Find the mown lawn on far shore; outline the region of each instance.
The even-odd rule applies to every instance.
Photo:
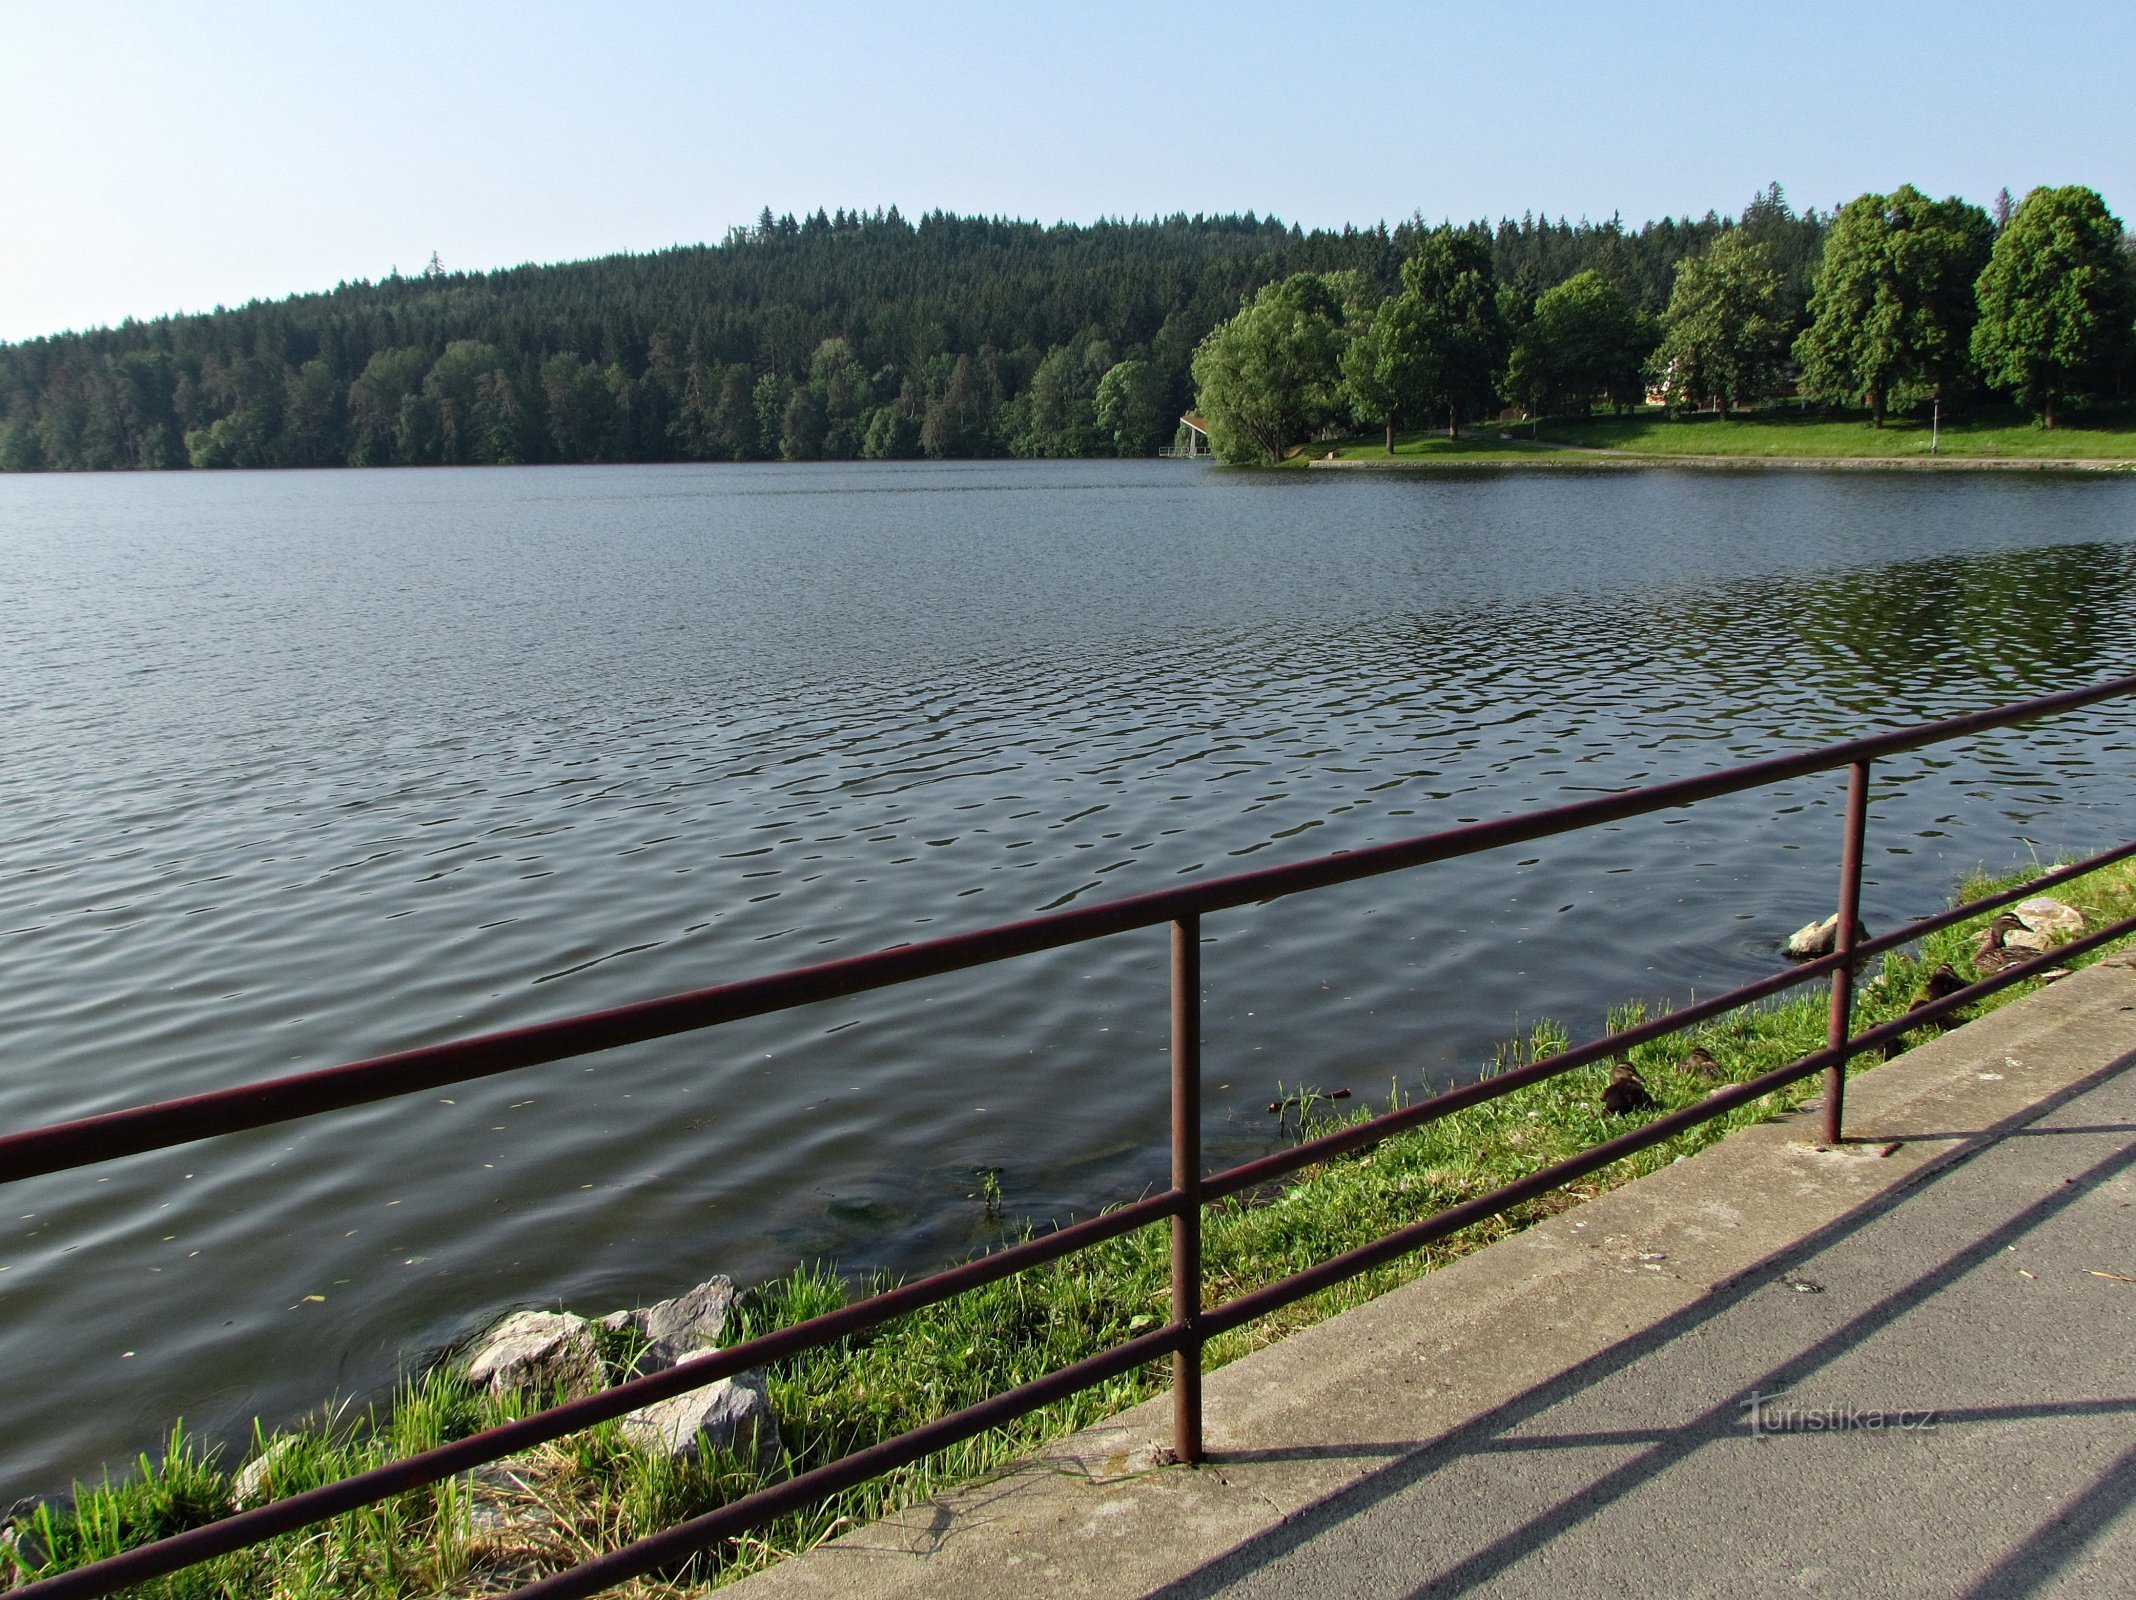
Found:
[[[1448,439],[1444,432],[1397,432],[1394,458],[1401,464],[1485,464],[1515,458],[1528,462],[1556,453],[1539,450],[1526,440],[1529,424],[1467,424],[1456,438]],[[1383,463],[1388,460],[1383,432],[1364,437],[1319,441],[1296,447],[1280,466],[1284,469],[1302,469],[1331,455],[1336,459]]]
[[[1884,458],[1927,458],[1932,428],[1927,416],[1888,416],[1882,429],[1871,427],[1866,413],[1847,414],[1787,405],[1722,418],[1710,412],[1674,418],[1658,408],[1643,408],[1629,415],[1470,424],[1459,439],[1448,441],[1443,432],[1397,433],[1395,459],[1423,462],[1472,456],[1542,455],[1552,446],[1658,456]],[[1936,432],[1937,456],[1953,458],[2136,460],[2136,406],[2080,413],[2048,431],[2012,406],[1980,406],[1944,418]],[[1338,459],[1387,461],[1383,433],[1307,445],[1289,464],[1298,466],[1332,451]]]

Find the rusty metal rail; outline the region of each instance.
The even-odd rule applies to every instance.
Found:
[[[1852,1034],[1853,972],[1867,958],[2132,855],[2136,841],[1873,939],[1858,937],[1858,906],[1872,764],[1879,758],[2136,694],[2136,674],[2041,698],[1522,815],[1119,900],[589,1014],[0,1136],[0,1184],[962,970],[1162,923],[1169,926],[1171,961],[1172,1188],[692,1362],[152,1543],[16,1590],[43,1600],[78,1600],[152,1579],[402,1493],[754,1367],[781,1360],[1158,1221],[1171,1222],[1171,1317],[1166,1327],[521,1589],[528,1600],[589,1596],[1127,1371],[1173,1357],[1174,1453],[1183,1463],[1201,1460],[1201,1353],[1206,1340],[1423,1247],[1802,1078],[1825,1073],[1824,1137],[1841,1140],[1845,1064],[2071,956],[2136,931],[2136,917],[2118,922],[1859,1035]],[[1200,1147],[1200,918],[1211,913],[1694,803],[1843,767],[1849,770],[1834,952],[1516,1070],[1478,1081],[1215,1175],[1203,1174]],[[1826,1048],[1744,1083],[1734,1084],[1564,1161],[1217,1307],[1202,1305],[1201,1220],[1204,1205],[1829,975],[1832,987]]]

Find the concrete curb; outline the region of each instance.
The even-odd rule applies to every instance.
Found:
[[[1065,1440],[1033,1461],[856,1532],[742,1582],[745,1600],[799,1596],[991,1597],[1024,1587],[1052,1596],[1139,1596],[1182,1583],[1227,1555],[1340,1496],[1477,1428],[1501,1429],[1551,1396],[1627,1371],[1653,1348],[1697,1335],[1699,1324],[1929,1181],[2136,1063],[2136,958],[2117,956],[1860,1076],[1849,1085],[1849,1145],[1834,1151],[1817,1145],[1814,1106],[1763,1124],[1207,1376],[1209,1464],[1197,1470],[1157,1465],[1170,1428],[1165,1396]]]
[[[1398,472],[1473,469],[1606,469],[1683,468],[1721,470],[1961,472],[2065,472],[2108,473],[2136,471],[2136,459],[2108,458],[1716,456],[1648,454],[1595,450],[1582,447],[1537,445],[1519,455],[1448,456],[1444,458],[1307,460],[1308,469]]]

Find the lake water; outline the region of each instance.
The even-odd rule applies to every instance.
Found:
[[[1159,461],[0,478],[0,1128],[13,1129],[617,1003],[1220,873],[1405,836],[2078,684],[2136,667],[2136,480],[2092,477],[1637,473],[1448,476],[1254,475]],[[177,1416],[213,1437],[389,1383],[399,1365],[514,1304],[641,1304],[721,1270],[747,1282],[805,1260],[920,1271],[987,1242],[974,1170],[997,1166],[1011,1217],[1063,1218],[1162,1184],[1166,1170],[1164,934],[1155,930],[979,972],[30,1183],[0,1195],[0,1502],[127,1459]],[[1412,1090],[1472,1074],[1496,1041],[1546,1015],[1591,1033],[1613,1000],[1702,994],[1770,968],[1777,941],[1833,900],[1839,776],[1209,919],[1205,1138],[1221,1163],[1270,1147],[1276,1085]],[[1965,870],[2103,846],[2136,833],[2130,708],[2103,709],[1880,768],[1864,904],[1873,927],[1939,906]]]

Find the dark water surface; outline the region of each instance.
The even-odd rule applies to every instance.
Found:
[[[1363,845],[2073,685],[2136,667],[2136,480],[1665,472],[1409,478],[1233,475],[1183,463],[1065,463],[0,478],[0,1129],[41,1123],[702,985],[1211,874]],[[8,1188],[0,1199],[0,1500],[123,1460],[177,1416],[213,1437],[391,1381],[397,1365],[514,1303],[641,1303],[722,1270],[749,1281],[808,1258],[915,1271],[985,1241],[973,1169],[998,1165],[1011,1215],[1060,1218],[1161,1183],[1165,1169],[1164,942],[1156,930],[984,971]],[[1777,939],[1829,905],[1836,876],[1837,777],[1209,920],[1207,1138],[1215,1161],[1266,1148],[1277,1082],[1382,1092],[1468,1075],[1514,1027],[1548,1015],[1590,1032],[1613,1000],[1703,993],[1770,967]],[[1875,926],[1940,905],[1961,874],[2130,836],[2133,712],[2106,709],[1889,764],[1874,803],[1866,914]]]

